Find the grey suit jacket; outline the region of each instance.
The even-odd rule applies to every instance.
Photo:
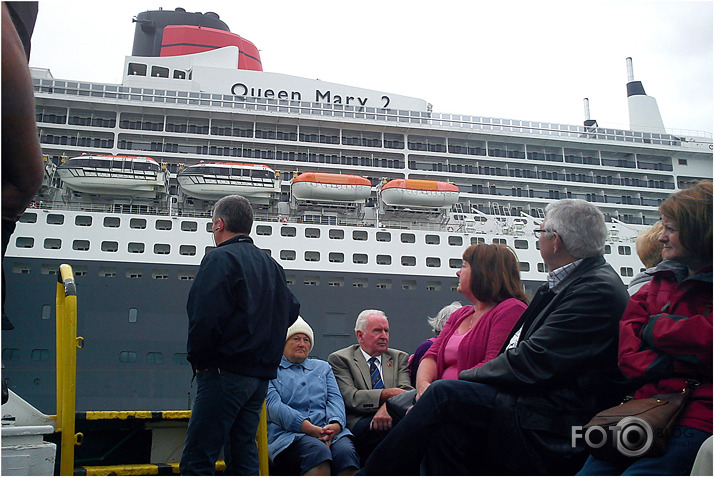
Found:
[[[331,365],[345,404],[347,419],[347,426],[350,430],[359,419],[367,415],[374,415],[380,407],[380,400],[381,390],[372,390],[369,367],[360,349],[360,345],[356,344],[334,352],[328,357],[328,361]],[[389,348],[381,357],[383,383],[385,388],[400,388],[406,390],[412,389],[409,375],[408,364],[409,355],[405,352]]]

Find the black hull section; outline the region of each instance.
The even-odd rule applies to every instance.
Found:
[[[187,271],[187,266],[160,266],[169,271],[168,279],[152,279],[152,269],[157,264],[111,263],[116,269],[116,277],[100,277],[100,268],[109,264],[94,262],[78,262],[71,264],[77,269],[86,269],[86,274],[76,277],[78,296],[78,335],[84,337],[84,348],[78,351],[77,410],[182,410],[190,407],[191,369],[185,358],[187,329],[186,300],[192,281],[178,279],[178,270]],[[354,323],[359,311],[368,308],[383,309],[391,320],[391,346],[411,353],[417,345],[432,333],[425,319],[455,299],[465,304],[464,298],[451,288],[456,285],[456,279],[442,278],[440,290],[434,290],[435,277],[374,275],[341,273],[322,273],[286,270],[293,282],[292,289],[301,302],[301,314],[315,330],[314,356],[324,360],[332,352],[355,342]],[[14,258],[6,258],[7,312],[15,325],[15,330],[3,332],[3,376],[8,378],[10,388],[45,413],[55,413],[56,354],[55,337],[55,311],[56,275],[45,273],[59,265],[60,261],[21,259],[22,264],[29,265],[29,273],[12,272]],[[329,286],[329,277],[338,274],[345,280],[342,287]],[[126,278],[127,268],[143,271],[141,278]],[[378,288],[378,279],[392,278],[392,288]],[[409,280],[414,287],[404,290],[401,283]],[[360,279],[361,288],[353,286],[353,279]]]

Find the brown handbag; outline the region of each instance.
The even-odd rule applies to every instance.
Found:
[[[650,398],[636,400],[629,397],[619,405],[602,411],[592,418],[583,428],[586,445],[594,457],[607,461],[620,461],[626,458],[654,457],[664,455],[671,429],[685,405],[694,388],[700,382],[688,379],[681,393],[655,395]]]

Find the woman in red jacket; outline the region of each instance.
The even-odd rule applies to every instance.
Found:
[[[631,299],[620,322],[619,355],[619,368],[638,388],[635,394],[636,399],[647,398],[660,394],[678,393],[684,388],[687,380],[697,381],[691,396],[678,418],[667,443],[667,449],[663,457],[638,457],[648,450],[638,450],[643,444],[630,443],[626,449],[636,455],[619,463],[610,463],[590,457],[579,475],[612,475],[617,474],[640,475],[686,475],[690,473],[695,457],[703,441],[712,435],[713,414],[712,399],[713,288],[712,279],[712,224],[713,194],[711,181],[702,181],[694,187],[671,195],[660,207],[664,229],[658,240],[664,244],[665,258],[676,262],[679,267],[674,269],[657,267],[650,282],[642,287]]]

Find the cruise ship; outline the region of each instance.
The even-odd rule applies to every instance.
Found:
[[[472,243],[504,243],[517,253],[524,285],[529,294],[547,278],[533,230],[539,227],[550,200],[576,197],[596,204],[605,214],[609,231],[605,256],[626,284],[643,268],[634,250],[637,233],[659,219],[658,206],[669,194],[712,176],[712,134],[686,135],[665,131],[655,100],[633,76],[632,62],[627,59],[630,130],[603,128],[587,115],[582,126],[434,112],[423,99],[264,71],[256,45],[231,32],[215,13],[191,13],[180,9],[142,12],[137,17],[132,55],[126,57],[121,85],[55,78],[47,69],[32,68],[38,130],[45,160],[45,181],[37,196],[20,220],[6,255],[7,310],[16,330],[3,332],[2,357],[10,388],[47,414],[55,410],[55,291],[58,266],[66,262],[74,267],[78,294],[78,332],[85,344],[78,352],[77,410],[171,410],[191,407],[191,370],[186,358],[186,298],[203,255],[214,247],[210,230],[210,207],[225,194],[242,194],[252,202],[256,214],[252,238],[284,267],[292,290],[301,302],[301,314],[316,330],[315,356],[325,359],[329,353],[354,342],[354,318],[365,308],[383,309],[391,320],[391,346],[410,352],[432,333],[425,320],[449,302],[463,299],[456,291],[463,250]]]

